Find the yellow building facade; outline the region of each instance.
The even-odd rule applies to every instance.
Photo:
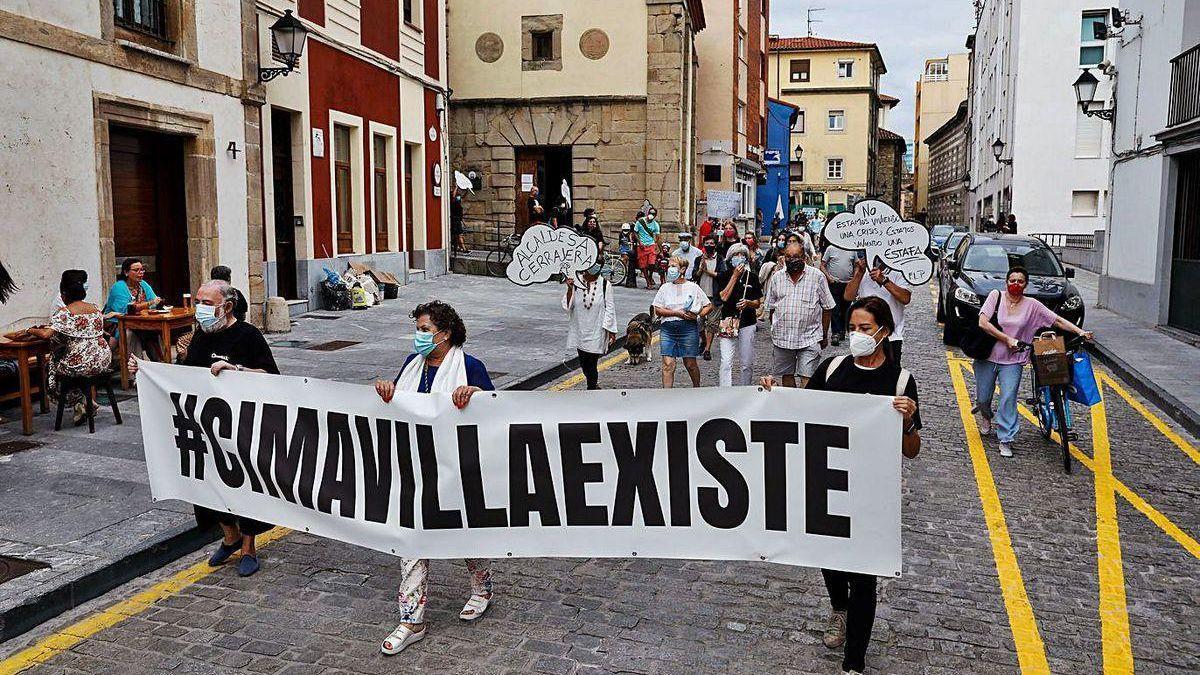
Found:
[[[915,87],[914,165],[915,215],[923,219],[928,214],[931,180],[929,147],[924,141],[955,116],[961,103],[967,99],[970,69],[969,54],[953,54],[940,58],[926,60],[924,72]]]
[[[795,205],[809,213],[847,211],[857,201],[880,192],[876,168],[879,150],[879,116],[882,104],[879,95],[879,80],[886,68],[878,47],[872,44],[811,37],[799,38],[772,37],[768,59],[768,87],[773,97],[799,107],[800,115],[792,133],[791,197]]]

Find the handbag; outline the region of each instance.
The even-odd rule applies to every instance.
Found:
[[[986,360],[990,355],[997,341],[995,337],[987,333],[980,326],[976,325],[967,329],[960,341],[960,347],[966,356],[978,360]],[[996,308],[990,320],[997,330],[1001,330],[998,320],[998,315],[1000,304],[999,291],[994,291],[997,295]]]
[[[1100,403],[1102,399],[1101,394],[1092,366],[1090,355],[1084,351],[1080,351],[1073,354],[1071,367],[1072,373],[1072,381],[1068,388],[1068,400],[1090,407]]]

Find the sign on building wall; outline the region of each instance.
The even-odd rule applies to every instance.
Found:
[[[325,156],[325,143],[324,130],[319,128],[314,128],[312,131],[312,156],[320,158]]]
[[[781,153],[779,150],[767,149],[762,153],[763,164],[769,166],[777,166],[781,164]]]

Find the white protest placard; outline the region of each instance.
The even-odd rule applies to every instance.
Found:
[[[735,218],[741,214],[741,193],[734,191],[711,190],[706,190],[707,206],[707,216],[722,219],[728,219]]]
[[[139,373],[139,400],[149,482],[155,499],[176,499],[396,555],[425,558],[630,557],[765,561],[897,577],[901,572],[900,508],[901,419],[888,397],[776,388],[769,393],[758,388],[550,392],[478,392],[463,411],[455,408],[449,395],[400,392],[387,404],[368,386],[305,378],[225,371],[215,378],[208,369],[144,362]]]
[[[930,234],[922,224],[903,220],[892,206],[877,200],[864,200],[857,203],[853,211],[839,213],[828,222],[822,233],[832,245],[842,249],[864,252],[869,265],[880,263],[890,269],[899,271],[911,285],[927,284],[933,273],[933,263],[926,253],[930,244]]]
[[[513,259],[506,268],[506,277],[514,283],[523,286],[547,282],[556,274],[571,276],[588,269],[597,261],[599,253],[596,241],[567,228],[555,229],[543,224],[528,227],[519,244],[513,251]]]

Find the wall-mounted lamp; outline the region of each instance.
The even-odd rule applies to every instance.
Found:
[[[285,10],[285,14],[270,27],[274,49],[286,66],[278,68],[259,68],[259,80],[265,83],[280,75],[286,76],[298,67],[303,51],[308,33],[308,29],[293,15],[291,10]]]
[[[1078,103],[1085,115],[1097,117],[1111,122],[1115,118],[1116,108],[1109,108],[1097,110],[1091,108],[1098,90],[1099,80],[1092,74],[1090,69],[1085,69],[1073,85]]]
[[[1004,152],[1006,145],[1001,139],[997,138],[992,145],[993,154],[997,162],[1001,164],[1010,166],[1014,163],[1012,158],[1003,158]]]
[[[794,150],[796,160],[802,160],[804,151],[803,146],[797,145]]]

